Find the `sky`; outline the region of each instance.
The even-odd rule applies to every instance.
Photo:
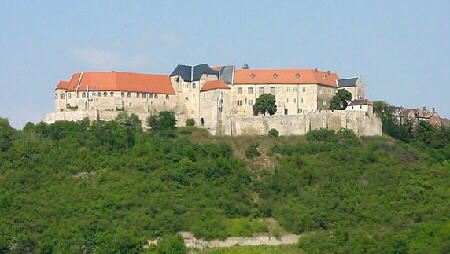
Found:
[[[196,0],[180,1],[93,0],[89,1],[49,0],[32,1],[22,0],[0,0],[0,117],[7,117],[14,128],[22,128],[26,122],[38,122],[42,120],[43,114],[54,110],[54,90],[59,80],[68,80],[73,73],[85,71],[118,71],[169,74],[177,64],[192,64],[207,63],[211,66],[234,64],[240,68],[245,62],[252,68],[317,68],[321,70],[336,72],[342,78],[361,75],[367,84],[366,96],[372,100],[384,100],[391,104],[414,108],[425,106],[436,109],[442,117],[450,118],[450,1],[399,1],[348,1],[344,0],[284,1],[254,0],[200,1]]]

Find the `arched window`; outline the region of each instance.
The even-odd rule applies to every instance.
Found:
[[[200,120],[201,124],[202,128],[203,127],[205,123],[205,122],[204,118],[201,118],[201,122]]]

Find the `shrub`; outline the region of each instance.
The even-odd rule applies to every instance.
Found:
[[[268,135],[270,137],[277,137],[279,136],[279,132],[275,129],[273,128],[269,130]]]
[[[307,140],[310,142],[320,141],[325,142],[333,142],[337,141],[337,137],[335,133],[335,131],[327,129],[321,129],[317,130],[313,130],[309,131],[306,135]]]
[[[259,151],[258,150],[259,145],[258,143],[254,143],[249,145],[245,153],[246,158],[249,159],[253,159],[253,158],[261,155]]]
[[[156,130],[165,130],[174,129],[176,121],[175,116],[173,112],[169,112],[165,111],[161,112],[157,115],[153,115],[147,118],[147,125],[153,129]]]
[[[190,118],[186,120],[186,126],[195,126],[195,120],[191,118]]]
[[[157,253],[158,254],[186,254],[187,252],[186,246],[184,244],[183,238],[179,235],[168,235],[162,237],[158,244]]]

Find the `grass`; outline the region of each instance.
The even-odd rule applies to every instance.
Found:
[[[283,245],[281,246],[254,246],[238,247],[234,247],[218,249],[204,250],[196,253],[200,254],[304,254],[305,252],[300,249],[295,245]]]

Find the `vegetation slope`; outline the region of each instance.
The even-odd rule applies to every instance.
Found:
[[[260,218],[275,218],[286,231],[305,234],[296,246],[273,248],[260,248],[258,253],[282,253],[313,253],[443,253],[450,251],[450,137],[448,129],[426,129],[427,133],[413,133],[417,138],[406,143],[387,137],[358,138],[348,131],[335,132],[326,130],[313,131],[304,137],[211,137],[202,130],[191,128],[168,130],[142,131],[136,117],[121,116],[114,122],[58,122],[54,124],[28,124],[21,131],[11,128],[6,120],[0,120],[0,253],[180,253],[173,247],[142,249],[147,240],[174,234],[179,231],[191,231],[198,237],[209,239],[258,234],[276,234]],[[256,253],[254,249],[239,250],[232,248],[205,253]],[[250,145],[259,152],[248,159],[242,154]],[[427,143],[425,139],[437,136],[441,140]]]

